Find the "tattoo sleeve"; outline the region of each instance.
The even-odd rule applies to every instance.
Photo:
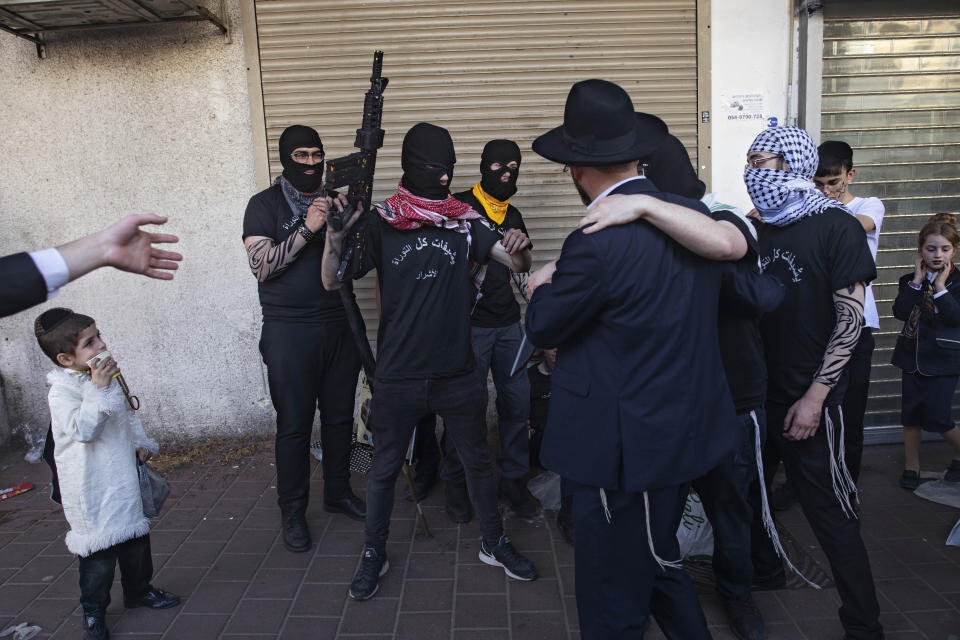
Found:
[[[832,388],[836,385],[858,342],[863,324],[863,310],[865,290],[863,282],[832,293],[836,316],[836,323],[828,344],[821,364],[814,377],[815,381]]]
[[[293,262],[306,245],[306,242],[298,232],[294,231],[283,241],[278,243],[269,238],[262,238],[251,243],[247,248],[249,267],[259,282],[264,282],[286,270]]]

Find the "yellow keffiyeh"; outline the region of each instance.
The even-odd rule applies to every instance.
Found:
[[[508,201],[501,201],[496,199],[485,192],[482,187],[480,181],[473,186],[472,194],[476,197],[484,208],[487,216],[497,224],[501,224],[504,222],[506,213],[508,206]]]

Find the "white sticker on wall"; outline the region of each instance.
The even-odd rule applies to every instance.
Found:
[[[724,112],[724,119],[731,122],[736,121],[765,121],[766,97],[762,90],[753,92],[743,92],[731,94],[725,94],[721,96]]]

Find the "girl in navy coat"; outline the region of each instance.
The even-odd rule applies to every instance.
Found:
[[[952,399],[960,374],[960,275],[952,261],[960,242],[954,214],[937,214],[932,217],[920,231],[915,271],[899,278],[899,290],[893,306],[893,315],[904,322],[893,353],[892,364],[902,370],[902,422],[904,426],[905,468],[900,480],[901,487],[912,490],[919,485],[919,447],[923,430],[938,432],[954,448],[954,457],[943,478],[950,482],[960,482],[960,431],[952,420]]]

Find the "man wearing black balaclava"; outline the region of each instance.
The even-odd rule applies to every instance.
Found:
[[[325,291],[318,277],[323,255],[324,239],[321,232],[334,199],[322,189],[324,157],[321,139],[314,129],[296,124],[285,130],[279,139],[279,153],[283,171],[271,187],[251,197],[244,216],[243,237],[250,267],[257,280],[263,318],[260,351],[267,368],[270,393],[277,415],[276,451],[277,485],[284,545],[292,552],[308,551],[312,542],[305,518],[309,494],[309,443],[316,410],[320,410],[323,456],[324,508],[360,521],[365,517],[366,506],[352,491],[349,484],[349,454],[352,436],[353,404],[360,360],[338,293]]]
[[[512,365],[523,337],[518,304],[510,280],[515,279],[522,293],[522,275],[514,274],[503,264],[489,264],[481,290],[481,295],[471,314],[471,341],[478,368],[484,376],[491,369],[496,390],[501,459],[500,463],[501,477],[498,493],[520,517],[532,517],[539,506],[527,489],[524,478],[529,470],[529,443],[527,433],[530,397],[529,382],[525,372],[511,376]],[[454,194],[455,198],[468,204],[483,216],[503,239],[505,246],[527,249],[531,246],[521,212],[508,201],[515,193],[521,158],[519,146],[512,140],[492,140],[485,145],[481,158],[481,180],[470,189]],[[470,518],[470,505],[464,481],[464,471],[455,448],[445,439],[445,456],[442,474],[446,489],[446,511],[454,522],[467,522]],[[483,405],[487,404],[487,390],[485,385],[482,392]]]
[[[468,491],[477,511],[482,536],[479,557],[486,564],[502,567],[508,576],[520,580],[534,580],[537,574],[531,562],[516,551],[503,532],[503,522],[498,510],[491,460],[486,444],[483,393],[486,373],[478,371],[470,343],[470,313],[483,282],[486,265],[492,259],[519,273],[530,268],[530,251],[501,237],[487,219],[448,193],[456,159],[452,139],[445,129],[422,122],[406,133],[402,148],[403,177],[396,194],[378,204],[359,221],[368,260],[347,277],[358,278],[375,267],[381,292],[381,315],[378,336],[378,358],[372,408],[375,454],[367,482],[367,513],[363,557],[348,593],[352,599],[365,600],[376,594],[379,577],[389,569],[386,547],[395,483],[416,423],[431,411],[442,416],[446,432],[463,461]],[[323,285],[333,291],[340,286],[336,277],[344,234],[327,227],[323,269]]]

